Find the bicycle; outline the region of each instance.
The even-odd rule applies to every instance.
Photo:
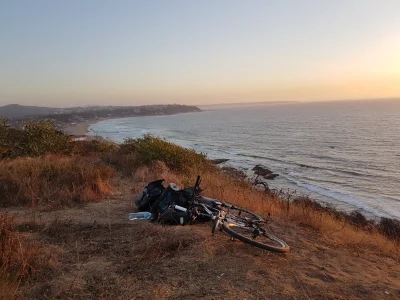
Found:
[[[237,239],[245,243],[262,249],[280,253],[285,253],[290,251],[290,247],[281,239],[270,233],[264,228],[267,221],[254,213],[238,206],[206,197],[200,195],[201,191],[200,187],[201,179],[198,175],[193,191],[193,195],[188,208],[192,221],[201,218],[209,219],[213,222],[212,231],[212,235],[218,229],[227,233],[231,238],[231,240]]]

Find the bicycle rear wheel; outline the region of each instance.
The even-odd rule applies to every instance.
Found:
[[[229,218],[222,224],[222,229],[226,232],[232,237],[236,238],[241,241],[247,244],[260,248],[264,250],[268,250],[273,252],[284,253],[289,252],[290,248],[284,241],[274,235],[267,232],[262,228],[258,228],[249,226],[239,220],[233,220]]]

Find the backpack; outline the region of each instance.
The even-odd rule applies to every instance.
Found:
[[[187,209],[189,205],[188,201],[185,196],[182,189],[181,191],[176,184],[170,183],[157,200],[155,201],[151,211],[157,221],[161,223],[168,224],[179,224],[183,225],[187,224],[190,219],[190,214]],[[176,206],[180,208],[178,210]]]
[[[136,206],[139,211],[148,211],[152,208],[154,204],[162,194],[165,189],[164,184],[163,186],[164,179],[160,179],[149,183],[144,189],[136,198],[135,202]]]

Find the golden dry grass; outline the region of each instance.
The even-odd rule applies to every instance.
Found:
[[[308,226],[312,228],[320,233],[322,238],[330,239],[339,245],[343,245],[359,247],[367,247],[372,248],[390,255],[394,255],[400,258],[399,244],[386,237],[375,228],[359,228],[350,223],[346,218],[342,218],[328,210],[321,210],[314,206],[310,205],[304,205],[284,200],[278,197],[253,188],[251,184],[247,182],[233,179],[217,171],[201,173],[202,179],[202,187],[206,190],[202,193],[206,196],[239,205],[263,216],[271,215],[273,219],[278,221],[284,225]],[[195,175],[189,176],[183,176],[169,170],[167,166],[161,162],[157,162],[152,167],[142,167],[135,172],[134,177],[143,187],[150,181],[162,178],[169,182],[174,182],[181,187],[194,185],[195,179]]]
[[[5,206],[11,206],[28,205],[32,207],[51,208],[56,208],[89,201],[93,201],[112,193],[112,180],[116,173],[112,168],[106,166],[95,157],[83,157],[77,156],[73,157],[50,155],[45,157],[33,158],[21,158],[10,161],[0,161],[0,205]]]
[[[289,207],[289,214],[284,202],[270,197],[264,193],[255,191],[244,183],[233,181],[221,174],[203,174],[205,194],[215,197],[222,197],[227,201],[239,203],[263,215],[273,211],[272,220],[268,227],[290,244],[293,251],[286,256],[263,251],[236,241],[230,241],[227,235],[219,232],[212,236],[210,227],[205,224],[197,224],[190,226],[165,226],[155,223],[130,222],[127,218],[128,213],[133,211],[132,196],[151,180],[164,177],[167,182],[177,182],[181,187],[193,185],[193,179],[170,171],[163,163],[158,162],[150,168],[144,167],[136,170],[132,178],[126,178],[118,182],[118,193],[113,200],[87,203],[87,205],[63,210],[62,217],[55,212],[45,211],[39,212],[37,218],[44,222],[39,233],[30,233],[37,241],[58,250],[58,267],[50,271],[50,276],[38,281],[34,275],[28,282],[22,282],[17,291],[17,299],[132,299],[132,294],[139,299],[190,299],[199,295],[206,299],[264,299],[268,298],[285,299],[338,299],[337,295],[346,295],[346,299],[382,299],[382,293],[388,299],[396,299],[398,266],[392,255],[386,255],[378,248],[353,246],[354,244],[331,239],[329,233],[318,230],[319,223],[312,224],[312,210],[309,218],[299,219],[300,213],[305,214],[309,209]],[[367,233],[347,226],[341,231],[355,234],[358,239]],[[374,283],[377,278],[386,278],[384,282]],[[249,194],[244,199],[246,188]],[[332,228],[338,228],[335,222]]]
[[[244,299],[249,295],[255,295],[260,287],[265,289],[257,298],[264,298],[279,289],[289,297],[296,291],[302,291],[305,299],[309,299],[313,293],[324,290],[313,286],[329,288],[324,282],[335,280],[341,283],[318,298],[335,298],[333,291],[341,291],[344,282],[358,280],[361,273],[369,273],[371,268],[364,267],[371,262],[374,266],[371,279],[382,275],[395,278],[398,268],[389,271],[380,269],[380,264],[384,262],[387,269],[400,259],[398,244],[388,239],[375,227],[357,227],[339,213],[313,205],[306,201],[291,202],[272,194],[254,189],[250,183],[230,178],[205,162],[203,168],[196,168],[196,159],[185,159],[185,170],[167,167],[180,159],[173,146],[164,162],[154,161],[154,157],[145,151],[141,155],[151,159],[151,166],[145,166],[135,151],[121,152],[95,149],[96,154],[85,152],[86,146],[77,152],[87,156],[66,156],[56,155],[34,158],[21,158],[10,161],[0,161],[0,205],[28,206],[42,210],[36,213],[54,217],[57,213],[48,210],[99,200],[113,193],[116,171],[105,163],[109,164],[119,171],[127,190],[120,186],[117,197],[124,197],[123,202],[113,201],[95,203],[63,210],[64,221],[57,219],[43,224],[38,232],[28,232],[15,225],[13,218],[6,214],[0,215],[0,299],[12,299],[18,295],[28,299],[43,299],[45,290],[55,298],[74,299],[99,299],[131,298],[132,293],[146,299],[169,297],[174,294],[166,280],[175,277],[175,284],[180,284],[194,273],[201,276],[202,283],[194,287],[182,288],[178,297],[189,297],[201,293],[203,284],[215,285],[214,292],[222,288],[225,296],[233,291],[233,295]],[[288,256],[275,256],[263,255],[246,245],[230,244],[224,235],[209,236],[209,230],[203,226],[177,227],[163,227],[157,224],[133,224],[119,218],[133,208],[126,206],[149,181],[162,178],[169,182],[175,182],[181,187],[188,187],[193,185],[198,174],[202,176],[203,195],[239,205],[264,216],[271,214],[270,228],[290,244],[293,250]],[[347,290],[358,295],[364,295],[366,285],[370,283],[368,276],[360,286],[349,286]],[[232,281],[239,285],[247,278],[245,289],[255,283],[254,290],[244,292],[233,287]],[[353,260],[357,260],[357,272],[353,272],[353,264],[345,275],[342,270],[347,268]],[[235,270],[227,278],[222,286],[218,280],[224,280],[221,274],[226,274],[236,266]],[[164,155],[156,140],[157,158]],[[290,282],[282,283],[283,274],[290,277]],[[326,261],[330,261],[328,265],[333,270],[326,270]],[[236,281],[239,273],[246,277]],[[157,286],[149,289],[149,281]],[[211,293],[210,299],[221,297]],[[368,291],[382,290],[385,286]],[[250,271],[242,267],[251,265]],[[271,271],[273,276],[265,279]],[[269,279],[276,279],[273,285]],[[36,280],[40,275],[42,282]],[[217,275],[210,279],[210,274]],[[192,153],[187,158],[196,155]]]
[[[5,275],[0,275],[0,300],[10,300],[15,298],[16,296],[19,285],[17,281],[13,280],[9,280]]]
[[[14,299],[19,286],[33,276],[46,276],[57,264],[57,252],[53,251],[52,247],[45,247],[36,240],[29,238],[22,232],[18,232],[14,221],[14,217],[6,213],[0,214],[0,299]]]

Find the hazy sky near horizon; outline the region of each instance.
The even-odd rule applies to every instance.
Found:
[[[297,100],[302,101],[400,97],[400,0],[212,0],[109,1],[97,0],[79,0],[57,1],[48,0],[24,1],[0,0],[0,105],[15,103],[30,105],[66,106],[101,104],[133,105],[137,104],[170,103],[205,104],[213,103]]]

